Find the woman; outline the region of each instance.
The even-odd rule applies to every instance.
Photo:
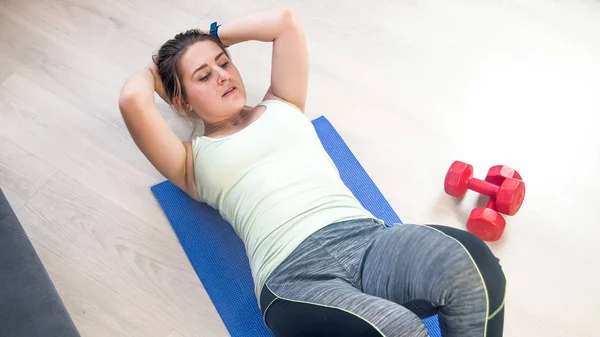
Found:
[[[502,336],[505,279],[498,261],[484,243],[467,232],[443,226],[403,225],[388,227],[363,208],[341,180],[334,165],[323,148],[310,122],[303,113],[307,94],[308,68],[307,50],[303,32],[293,13],[288,10],[274,10],[250,15],[222,25],[211,24],[210,33],[194,29],[177,35],[162,46],[152,63],[129,78],[122,89],[119,102],[123,117],[135,142],[158,171],[193,198],[217,208],[244,242],[254,278],[256,295],[267,325],[276,336],[429,336],[421,319],[438,313],[443,336]],[[247,107],[244,83],[225,47],[250,40],[270,42],[273,49],[270,87],[257,107]],[[189,142],[178,140],[153,104],[155,91],[185,118],[202,120],[206,133]]]

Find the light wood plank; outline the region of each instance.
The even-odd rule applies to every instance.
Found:
[[[200,331],[208,331],[205,336],[217,336],[224,331],[220,319],[212,306],[201,304],[210,302],[201,284],[186,258],[180,245],[170,237],[148,225],[82,185],[59,172],[36,194],[18,214],[28,235],[58,257],[65,260],[74,268],[96,281],[119,297],[136,306],[158,322],[191,336],[200,335]],[[96,301],[98,294],[79,294],[81,301],[90,302]],[[146,329],[131,321],[129,329]],[[108,315],[119,315],[117,311]]]
[[[37,158],[4,138],[0,137],[0,187],[4,192],[11,206],[15,211],[19,209],[55,174],[56,170]]]
[[[6,34],[0,36],[0,41],[11,48],[0,51],[0,55],[17,72],[89,114],[107,122],[118,132],[128,135],[117,106],[117,99],[122,84],[135,68],[139,68],[149,61],[152,53],[157,47],[158,42],[139,41],[149,34],[170,36],[153,30],[146,31],[142,29],[139,35],[131,27],[119,25],[110,30],[103,26],[85,25],[79,26],[79,20],[95,21],[104,13],[95,13],[84,3],[79,4],[56,2],[37,2],[10,2],[9,13],[2,13]],[[191,126],[176,116],[166,104],[160,102],[159,107],[178,135],[183,139],[189,139],[191,132]],[[90,31],[83,35],[67,35],[75,30],[81,34],[81,27],[94,27],[95,31]],[[117,3],[105,5],[111,10],[116,11],[122,6]],[[121,18],[127,23],[134,13],[122,13]],[[124,45],[106,45],[107,41],[116,41]],[[135,35],[129,39],[123,36],[131,32]],[[64,24],[74,20],[72,24]],[[100,41],[93,37],[100,37]]]
[[[185,337],[182,335],[178,332],[174,330],[167,336],[170,337]]]
[[[40,257],[64,303],[81,335],[87,337],[99,336],[129,337],[133,336],[164,337],[170,329],[167,324],[148,313],[146,309],[133,302],[122,297],[118,292],[86,274],[57,254],[33,239],[32,244]]]
[[[0,84],[2,84],[13,72],[11,68],[10,68],[0,60]]]
[[[103,121],[88,115],[19,74],[13,74],[0,88],[0,135],[21,147],[57,169],[96,191],[155,227],[170,233],[171,229],[166,225],[164,215],[148,187],[164,180],[140,153],[134,150],[131,138],[115,129]],[[28,97],[38,97],[29,101]]]

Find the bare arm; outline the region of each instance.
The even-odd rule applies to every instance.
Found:
[[[125,83],[121,91],[119,99],[119,107],[125,122],[132,137],[136,144],[156,169],[169,180],[193,198],[199,200],[194,180],[191,144],[187,142],[182,142],[172,131],[156,107],[154,100],[154,93],[155,89],[163,98],[162,86],[157,78],[153,65],[149,65],[133,74]]]
[[[231,45],[245,41],[252,40],[267,42],[273,42],[271,78],[270,87],[264,99],[278,99],[286,101],[294,105],[303,111],[305,106],[308,80],[308,53],[304,34],[293,12],[289,10],[273,10],[264,12],[251,14],[237,20],[223,24],[219,29],[219,36],[225,45]]]

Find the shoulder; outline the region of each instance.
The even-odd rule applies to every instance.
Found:
[[[300,107],[299,107],[292,103],[269,92],[264,96],[263,101],[260,105],[274,105],[287,106],[296,110],[301,113],[304,113],[304,106]]]

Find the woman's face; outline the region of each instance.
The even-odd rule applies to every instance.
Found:
[[[184,111],[192,108],[197,116],[207,123],[215,123],[237,114],[246,105],[246,91],[239,71],[217,44],[211,41],[200,41],[190,46],[180,59],[179,68],[182,77],[181,81],[185,90],[187,101],[183,106]]]

